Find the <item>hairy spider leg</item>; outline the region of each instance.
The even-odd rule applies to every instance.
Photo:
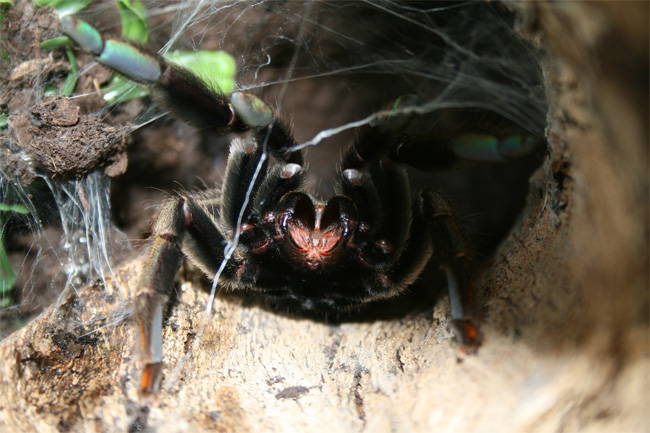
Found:
[[[262,150],[252,142],[248,139],[235,139],[232,145],[221,199],[213,192],[214,196],[201,199],[185,196],[174,198],[164,204],[155,220],[148,255],[138,285],[135,303],[135,314],[140,344],[141,361],[144,365],[141,383],[141,391],[144,395],[157,393],[160,385],[162,364],[162,330],[163,310],[168,301],[175,276],[179,269],[184,254],[210,277],[215,274],[225,259],[224,252],[229,240],[224,234],[235,230],[244,199],[263,154]],[[303,172],[301,167],[293,163],[275,166],[268,171],[268,161],[264,161],[249,196],[250,202],[242,218],[240,244],[249,249],[263,248],[266,234],[259,235],[258,221],[278,198],[302,184]],[[228,260],[222,274],[225,280],[245,285],[253,284],[256,279],[253,267],[246,266],[245,260],[237,254]],[[262,245],[257,244],[262,238]]]
[[[104,40],[99,32],[87,23],[71,16],[61,17],[62,30],[85,51],[93,55],[98,62],[120,73],[133,81],[150,86],[152,98],[157,104],[171,113],[177,118],[197,127],[215,129],[223,133],[252,131],[258,142],[268,148],[273,155],[285,161],[302,165],[302,156],[300,152],[289,151],[296,144],[288,127],[282,122],[277,120],[271,108],[259,98],[251,94],[240,92],[233,92],[230,97],[210,86],[200,77],[189,70],[162,57],[146,46],[136,46],[132,43],[114,39]]]
[[[502,162],[527,156],[540,147],[541,141],[534,137],[524,134],[514,134],[499,138],[491,134],[471,133],[462,133],[451,136],[417,136],[405,135],[400,142],[390,150],[389,156],[393,161],[402,163],[417,169],[430,172],[447,169],[464,160],[469,160],[489,162]]]
[[[359,207],[360,218],[373,221],[377,224],[359,246],[362,258],[371,258],[373,266],[388,269],[390,278],[404,286],[411,285],[432,256],[446,274],[452,314],[451,326],[462,352],[475,350],[478,343],[478,332],[472,322],[471,297],[472,249],[457,220],[453,205],[442,193],[426,190],[411,201],[408,181],[404,172],[390,157],[396,157],[395,150],[410,138],[402,135],[409,122],[408,116],[390,116],[362,131],[343,157],[342,177],[339,184],[343,193],[352,197]],[[431,143],[418,142],[418,147],[435,148],[426,155],[428,159],[440,159],[441,166],[453,162],[457,155],[451,155],[448,146],[438,147]],[[391,245],[390,240],[396,241],[393,245],[402,245],[402,251],[393,257],[398,259],[397,263],[391,263],[388,254],[384,265],[374,245]],[[392,106],[404,106],[404,102],[396,101]],[[409,214],[417,221],[404,220]],[[409,163],[398,158],[397,163]],[[405,212],[409,207],[413,209],[412,213]]]
[[[147,260],[140,275],[134,299],[134,313],[139,349],[139,357],[143,365],[141,381],[141,391],[146,393],[157,392],[160,382],[160,374],[162,367],[162,323],[164,308],[168,300],[172,282],[182,263],[182,255],[179,244],[181,235],[185,230],[185,225],[183,208],[184,202],[178,198],[166,203],[161,207],[159,216],[154,227]]]
[[[473,322],[471,279],[473,268],[473,255],[470,243],[458,223],[458,219],[453,206],[447,197],[436,191],[427,190],[421,193],[421,205],[419,217],[426,221],[431,237],[434,241],[433,254],[436,262],[440,264],[440,268],[446,272],[451,310],[451,328],[458,342],[461,353],[475,350],[479,340],[478,332]]]
[[[297,152],[289,154],[287,159],[293,162],[275,165],[269,170],[269,160],[268,155],[257,140],[267,138],[255,133],[254,137],[235,138],[231,144],[226,173],[223,184],[221,220],[227,229],[232,231],[236,229],[239,217],[246,202],[246,208],[243,212],[242,224],[247,224],[247,230],[257,223],[267,209],[270,204],[278,203],[281,197],[286,193],[302,186],[304,176],[302,152]],[[255,177],[255,184],[250,187]]]
[[[193,262],[202,267],[212,269],[214,263],[220,264],[224,256],[224,249],[228,242],[218,229],[213,218],[203,210],[210,205],[217,206],[213,199],[200,204],[188,195],[171,199],[162,205],[153,227],[146,259],[139,279],[135,296],[135,319],[139,341],[139,356],[143,366],[141,381],[141,393],[146,394],[157,393],[160,383],[162,364],[162,325],[164,308],[167,304],[175,276],[180,268],[184,255],[191,251]],[[231,278],[238,272],[240,265],[237,259],[233,258],[225,266],[224,275]],[[198,244],[198,248],[187,247],[190,243]]]
[[[358,251],[358,259],[363,266],[376,270],[375,279],[368,291],[375,294],[377,298],[387,298],[397,295],[414,283],[432,257],[432,243],[430,234],[425,224],[420,223],[418,210],[419,200],[413,197],[403,168],[387,163],[376,162],[371,164],[367,171],[361,174],[361,182],[357,184],[345,179],[341,181],[342,191],[353,199],[357,204],[361,229],[355,239]]]
[[[479,114],[458,110],[439,110],[422,116],[430,126],[418,128],[427,132],[413,134],[407,129],[413,119],[419,100],[416,95],[409,94],[398,97],[385,109],[389,114],[380,117],[372,124],[365,128],[363,140],[357,140],[353,146],[344,157],[344,166],[351,168],[358,168],[371,160],[387,156],[395,162],[399,162],[420,170],[431,171],[447,169],[462,160],[469,160],[493,162],[502,162],[524,157],[541,148],[542,140],[521,129],[497,114],[484,111]],[[476,133],[449,129],[448,124],[459,124],[459,119],[447,119],[454,116],[461,117],[468,124],[463,126],[471,131],[475,127]],[[501,130],[498,135],[477,132],[489,125],[492,130]]]
[[[440,110],[423,117],[430,125],[427,131],[426,127],[414,128],[413,133],[407,130],[398,144],[390,149],[389,157],[393,160],[423,171],[436,171],[448,169],[459,162],[469,160],[485,162],[503,162],[527,156],[542,148],[542,140],[526,132],[494,113],[484,113],[480,114],[468,112],[454,113],[458,117],[462,117],[467,124],[460,124],[469,130],[458,130],[457,126],[450,130],[449,124],[459,124],[458,120],[445,120],[451,110]],[[491,133],[471,132],[490,127]],[[473,124],[472,119],[481,119]]]
[[[358,130],[356,138],[343,156],[341,171],[337,184],[337,192],[350,197],[357,206],[359,222],[353,243],[357,249],[357,259],[364,268],[375,269],[375,280],[368,283],[368,292],[375,294],[375,298],[386,298],[400,293],[415,281],[428,262],[431,255],[431,243],[428,239],[428,233],[412,220],[414,204],[407,176],[403,167],[393,163],[386,155],[398,140],[397,132],[403,127],[390,122],[391,118],[383,122]],[[398,123],[403,123],[403,118]]]

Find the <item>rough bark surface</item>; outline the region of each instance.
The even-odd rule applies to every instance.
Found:
[[[546,68],[550,102],[549,158],[533,177],[525,213],[476,283],[483,315],[483,345],[477,354],[459,362],[446,325],[450,314],[445,300],[430,314],[411,315],[402,319],[334,326],[288,318],[226,298],[217,298],[214,313],[205,321],[206,292],[192,289],[197,282],[185,282],[164,329],[165,364],[163,389],[156,403],[137,399],[132,328],[127,325],[128,307],[139,262],[125,266],[106,286],[94,285],[49,311],[0,343],[0,430],[9,432],[90,431],[358,431],[379,432],[402,431],[648,431],[649,386],[648,277],[648,7],[647,3],[529,3],[525,7],[531,35],[540,37],[549,50]]]

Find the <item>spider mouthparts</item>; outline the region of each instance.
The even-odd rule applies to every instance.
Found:
[[[321,266],[322,264],[320,260],[318,259],[307,258],[305,261],[305,265],[311,270],[314,271],[318,270]]]
[[[307,194],[299,192],[292,192],[285,196],[281,204],[281,216],[275,220],[277,233],[285,240],[284,247],[286,254],[292,261],[313,271],[320,269],[328,265],[336,263],[346,249],[345,245],[352,239],[352,234],[356,227],[356,208],[351,199],[343,196],[336,196],[332,198],[325,204],[319,203],[315,204]]]

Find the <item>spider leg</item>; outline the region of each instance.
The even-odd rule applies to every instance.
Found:
[[[448,168],[462,160],[470,160],[490,162],[501,162],[524,157],[540,148],[543,141],[493,113],[452,110],[440,110],[423,116],[425,125],[420,124],[420,129],[425,129],[426,133],[415,133],[409,127],[414,119],[418,103],[418,97],[414,95],[403,95],[392,102],[385,110],[390,113],[361,129],[362,139],[357,139],[344,158],[344,167],[358,169],[372,160],[386,156],[393,160],[424,171],[433,171]],[[465,125],[466,131],[460,131],[451,127],[456,124]],[[484,133],[479,131],[488,129],[497,133]]]
[[[395,258],[399,256],[411,228],[411,220],[409,212],[404,209],[411,209],[411,195],[409,185],[404,170],[400,167],[395,167],[389,160],[372,162],[364,171],[349,168],[342,171],[337,186],[337,192],[351,198],[357,206],[360,232],[355,239],[356,245],[360,252],[360,259],[371,266],[388,269],[391,265]]]
[[[404,136],[389,152],[390,158],[421,170],[430,171],[448,168],[463,160],[470,160],[486,162],[502,162],[525,157],[542,147],[542,140],[495,113],[473,110],[449,110],[442,110],[423,116],[424,124],[415,130],[405,128],[402,132]],[[408,125],[405,121],[400,125]]]
[[[369,221],[375,225],[359,247],[362,261],[367,261],[385,272],[378,274],[382,283],[395,285],[397,290],[412,284],[432,256],[446,273],[452,312],[452,329],[463,352],[472,350],[478,345],[478,333],[471,321],[471,303],[470,280],[472,268],[471,248],[459,225],[452,205],[448,199],[438,192],[426,191],[411,204],[409,183],[402,169],[393,166],[395,151],[403,142],[400,135],[411,120],[405,115],[388,116],[360,132],[355,141],[343,157],[343,168],[339,188],[357,203],[361,221]],[[449,147],[438,148],[429,144],[432,149],[426,156],[430,159],[438,159],[437,164],[447,163],[457,157],[450,154]],[[414,99],[395,100],[392,110],[411,105]],[[413,218],[425,224],[413,223],[407,209],[413,209]],[[397,158],[396,162],[417,164]],[[385,255],[384,259],[377,253],[380,249]],[[397,246],[394,252],[392,244]]]
[[[367,240],[371,245],[360,245],[361,258],[373,265],[391,269],[396,259],[400,257],[406,245],[412,229],[412,219],[409,211],[412,207],[411,191],[405,170],[399,165],[395,164],[388,154],[400,143],[401,133],[411,121],[412,115],[400,114],[402,109],[413,106],[417,101],[416,95],[404,95],[393,101],[387,109],[391,113],[358,130],[355,139],[342,158],[342,169],[338,184],[338,191],[352,198],[359,208],[360,222],[371,225],[367,229]],[[398,281],[407,281],[406,275],[413,272],[409,271],[399,277]]]
[[[277,117],[266,103],[254,95],[241,92],[233,92],[229,97],[188,69],[167,60],[146,46],[138,46],[119,40],[112,39],[104,40],[98,31],[84,21],[65,15],[61,20],[63,31],[85,51],[93,55],[97,61],[136,82],[149,86],[155,102],[181,120],[198,127],[215,129],[224,133],[252,131],[259,143],[264,143],[272,154],[282,160],[302,165],[302,153],[290,150],[296,145],[289,127]]]
[[[174,278],[182,263],[182,254],[180,248],[180,238],[185,230],[184,217],[182,207],[183,203],[176,198],[162,207],[154,228],[147,259],[140,277],[135,295],[134,315],[136,324],[139,347],[139,356],[143,366],[140,391],[144,394],[150,394],[158,391],[162,366],[162,324],[163,312],[168,300]]]
[[[488,162],[502,162],[527,156],[540,147],[540,140],[530,135],[522,133],[514,133],[498,137],[491,134],[464,132],[449,136],[442,135],[437,137],[406,136],[390,151],[389,155],[392,160],[406,164],[414,168],[424,171],[434,171],[449,168],[463,160],[470,160]]]
[[[281,198],[285,193],[299,188],[303,182],[304,174],[302,163],[302,153],[296,152],[291,159],[300,163],[290,162],[276,165],[268,169],[269,161],[267,155],[256,141],[236,138],[231,146],[222,192],[221,221],[227,230],[234,231],[240,221],[245,232],[252,229]],[[241,222],[239,217],[245,205]]]
[[[471,275],[472,271],[472,250],[468,241],[457,221],[453,206],[447,198],[439,192],[427,190],[421,194],[422,204],[420,217],[427,223],[431,236],[435,241],[433,252],[433,256],[447,276],[450,303],[452,320],[451,327],[460,346],[461,353],[475,350],[478,345],[478,332],[472,321]]]
[[[354,246],[357,250],[358,259],[365,267],[377,270],[371,291],[378,297],[388,297],[397,294],[415,280],[430,257],[430,243],[421,241],[422,237],[414,238],[412,220],[412,197],[408,180],[405,170],[384,156],[394,143],[395,135],[387,132],[384,128],[374,126],[358,132],[357,137],[343,157],[342,169],[337,184],[337,192],[351,198],[357,206],[359,225],[354,240]],[[412,260],[406,265],[403,255],[408,254],[415,244],[422,244],[414,248],[421,254],[411,256]]]
[[[224,249],[228,241],[219,230],[215,221],[205,210],[217,205],[215,199],[196,200],[188,195],[171,199],[162,206],[154,224],[145,263],[139,280],[135,297],[135,319],[140,349],[140,359],[143,365],[143,371],[141,381],[141,393],[146,394],[157,393],[160,384],[162,364],[162,327],[163,313],[173,286],[174,277],[180,268],[184,254],[209,275],[214,274],[224,258]],[[240,270],[241,264],[237,258],[231,258],[226,264],[223,274],[226,279],[234,279]]]

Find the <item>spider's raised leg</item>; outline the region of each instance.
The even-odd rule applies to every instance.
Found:
[[[152,97],[157,104],[185,122],[203,128],[215,129],[223,133],[252,131],[258,142],[266,146],[273,155],[288,162],[302,164],[300,153],[288,151],[295,143],[288,127],[277,119],[269,106],[255,95],[235,91],[229,96],[211,86],[191,71],[166,59],[144,46],[137,47],[124,41],[112,39],[104,40],[97,30],[85,22],[69,16],[61,17],[62,30],[85,51],[93,55],[98,62],[116,71],[134,81],[150,87]]]
[[[338,184],[338,191],[352,198],[358,208],[359,230],[355,236],[354,243],[360,263],[366,268],[374,270],[374,278],[367,281],[367,289],[373,294],[375,299],[392,297],[401,293],[415,282],[429,262],[433,252],[434,245],[427,224],[423,223],[420,217],[420,198],[413,197],[404,166],[394,163],[386,155],[399,141],[399,125],[394,123],[388,124],[383,123],[358,131],[356,140],[344,155],[341,174]]]
[[[357,139],[344,158],[344,166],[351,168],[358,168],[375,159],[386,157],[414,168],[426,171],[435,171],[448,168],[462,160],[469,160],[489,162],[502,162],[527,156],[540,148],[543,141],[496,114],[483,111],[455,110],[441,110],[421,116],[419,124],[424,133],[410,129],[418,103],[418,97],[414,95],[405,95],[398,98],[385,109],[390,113],[377,119],[374,123],[362,129],[362,139]],[[458,130],[458,122],[466,129]],[[483,130],[492,131],[486,134]]]
[[[494,113],[456,110],[446,110],[423,116],[431,126],[423,127],[425,133],[405,130],[402,139],[390,151],[389,158],[423,171],[435,171],[448,168],[463,160],[470,160],[482,162],[504,162],[525,157],[542,148],[542,140]]]

